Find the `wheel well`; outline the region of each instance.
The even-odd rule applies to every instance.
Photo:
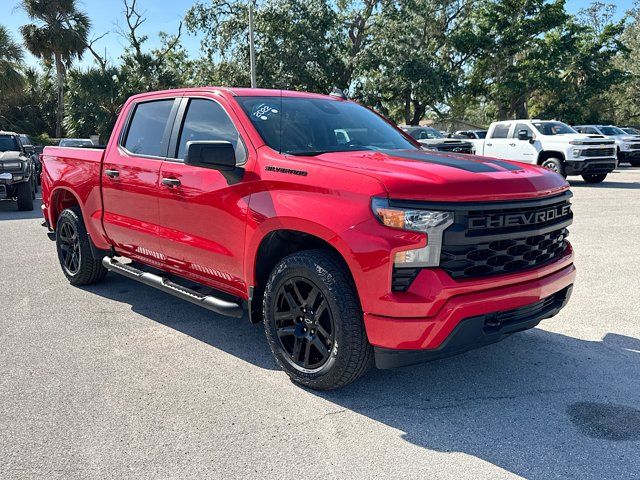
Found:
[[[542,165],[542,163],[546,160],[550,158],[557,158],[564,162],[565,158],[563,154],[561,152],[553,151],[544,151],[539,154],[539,155],[537,163],[538,165]]]
[[[80,207],[79,203],[77,199],[74,194],[70,191],[65,189],[59,189],[54,192],[52,199],[51,218],[50,220],[52,228],[55,228],[58,218],[61,212],[68,208],[75,206]]]
[[[263,238],[257,251],[255,265],[255,282],[253,299],[257,299],[252,302],[252,312],[251,319],[253,323],[261,320],[261,313],[262,305],[261,298],[268,278],[273,269],[280,260],[287,256],[300,251],[320,249],[332,252],[342,261],[350,275],[350,270],[342,255],[330,244],[321,238],[303,232],[292,230],[277,230],[270,233]]]

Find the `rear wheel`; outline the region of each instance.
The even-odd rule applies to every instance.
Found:
[[[557,158],[548,158],[542,162],[541,166],[557,173],[564,177],[566,177],[563,164],[561,160]]]
[[[277,362],[295,382],[317,390],[327,390],[341,387],[359,378],[372,363],[373,351],[366,336],[361,311],[353,282],[345,266],[335,254],[320,250],[311,250],[293,254],[280,261],[273,270],[266,286],[264,301],[264,322],[267,339]]]
[[[592,183],[590,184],[600,183],[606,179],[607,175],[608,174],[586,174],[582,175],[583,178],[586,183]]]
[[[29,182],[24,182],[17,185],[16,190],[17,202],[18,210],[23,211],[32,211],[34,208],[34,195],[33,191],[32,182],[28,181]]]
[[[94,259],[91,251],[90,240],[85,228],[80,210],[76,206],[63,211],[59,216],[56,227],[56,243],[59,261],[65,275],[72,285],[89,285],[103,280],[107,272],[100,260]]]

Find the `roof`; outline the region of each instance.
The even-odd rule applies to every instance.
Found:
[[[320,98],[338,101],[344,101],[341,98],[325,94],[287,90],[234,87],[225,87],[207,86],[205,87],[183,88],[148,92],[142,93],[132,96],[132,98],[141,98],[167,94],[180,95],[203,93],[216,93],[224,96],[239,97],[249,96],[288,97]]]
[[[4,131],[0,130],[0,135],[19,135],[18,133],[10,131]]]

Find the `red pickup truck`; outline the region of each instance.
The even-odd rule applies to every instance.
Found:
[[[538,167],[490,158],[425,151],[416,141],[372,111],[337,94],[329,96],[296,92],[257,89],[197,88],[148,93],[132,97],[125,105],[105,149],[46,147],[43,157],[43,211],[50,238],[55,240],[63,272],[74,286],[101,281],[110,270],[222,314],[264,323],[267,339],[278,364],[297,382],[316,389],[338,388],[358,378],[374,363],[381,369],[441,358],[500,340],[509,334],[530,328],[555,314],[568,302],[575,276],[572,248],[566,239],[572,218],[568,185],[561,176]]]

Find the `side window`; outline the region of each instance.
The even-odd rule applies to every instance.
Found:
[[[515,128],[512,135],[512,138],[518,138],[519,132],[522,130],[526,130],[529,136],[533,138],[533,133],[531,129],[525,124],[523,124],[519,123],[515,125]]]
[[[165,148],[166,144],[164,136],[168,120],[174,103],[174,99],[167,99],[140,103],[136,106],[128,128],[127,135],[123,146],[130,152],[136,154],[163,157],[166,155]]]
[[[508,133],[510,128],[510,124],[506,123],[508,124],[498,124],[495,126],[491,136],[491,138],[496,139],[504,139],[508,138]]]
[[[221,105],[214,101],[203,99],[191,99],[186,112],[178,142],[177,158],[184,159],[187,141],[228,141],[233,145],[236,153],[236,163],[240,165],[245,164],[247,155],[246,149],[233,123]]]

